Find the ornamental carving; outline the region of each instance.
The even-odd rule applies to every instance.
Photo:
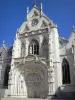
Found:
[[[39,75],[35,73],[33,73],[29,74],[26,78],[26,81],[29,82],[41,82],[41,78],[40,75]]]
[[[48,42],[45,36],[44,35],[43,41],[44,42],[41,44],[46,45],[48,44]]]

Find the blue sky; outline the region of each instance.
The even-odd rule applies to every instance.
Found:
[[[33,1],[35,0],[0,0],[0,47],[1,45],[3,40],[7,41],[6,42],[6,44],[8,47],[12,45],[15,35],[15,33],[17,29],[18,28],[19,28],[25,19],[26,17],[26,8],[28,5],[30,9],[30,11],[33,6]],[[62,37],[68,38],[69,36],[72,31],[72,26],[75,25],[75,0],[40,0],[36,0],[38,8],[39,6],[40,8],[40,2],[42,1],[43,3],[43,10],[46,15],[51,19],[54,20],[52,21],[58,25],[59,36],[60,35]]]

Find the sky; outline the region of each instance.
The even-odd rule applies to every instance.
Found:
[[[33,7],[33,4],[34,0],[0,0],[0,46],[2,45],[2,41],[5,40],[7,46],[10,47],[13,43],[15,35],[17,28],[19,28],[26,18],[26,8],[29,6],[30,11]],[[43,11],[51,20],[58,25],[58,28],[59,36],[63,37],[68,38],[72,31],[72,26],[75,25],[75,0],[36,0],[37,6],[40,7],[40,4],[42,1],[43,5]]]

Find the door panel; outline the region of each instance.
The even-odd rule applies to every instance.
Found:
[[[31,98],[40,98],[40,83],[28,83],[28,97]]]
[[[34,88],[35,98],[39,98],[40,96],[40,83],[34,83]]]

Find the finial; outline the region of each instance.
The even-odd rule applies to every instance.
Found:
[[[27,18],[28,20],[29,8],[29,7],[27,7]]]
[[[73,24],[72,28],[75,29],[75,26]]]
[[[41,1],[41,11],[43,9],[43,5]]]
[[[5,40],[4,39],[2,45],[4,48],[5,44]]]
[[[36,0],[34,0],[33,6],[36,7]]]
[[[75,32],[75,26],[74,25],[72,26],[73,32]]]
[[[41,3],[41,16],[42,14],[43,7],[42,2]]]
[[[18,37],[19,33],[19,29],[17,27],[16,36],[16,40]]]
[[[27,15],[29,12],[29,7],[27,7]]]
[[[18,29],[17,27],[17,31],[18,33]]]

